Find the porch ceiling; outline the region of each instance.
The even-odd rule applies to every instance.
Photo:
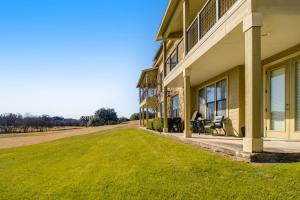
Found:
[[[182,1],[178,0],[170,0],[163,19],[160,26],[156,39],[159,40],[166,39],[170,39],[174,38],[174,36],[178,37],[178,33],[182,35],[183,27],[183,10]],[[207,1],[208,0],[190,0],[190,23],[191,23],[193,19],[197,16],[197,14],[201,9]]]

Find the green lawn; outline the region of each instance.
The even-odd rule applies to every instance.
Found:
[[[191,146],[174,141],[134,128],[128,129],[115,129],[94,134],[65,139],[50,143],[21,148],[0,151],[0,199],[128,199],[265,199],[300,199],[300,164],[267,165],[263,166],[235,162]]]

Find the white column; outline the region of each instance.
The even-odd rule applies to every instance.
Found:
[[[246,96],[245,112],[246,136],[243,141],[243,148],[244,152],[254,153],[263,151],[263,135],[262,98],[263,93],[262,88],[263,83],[262,78],[261,53],[261,37],[262,15],[258,13],[252,13],[244,19],[243,24],[243,28],[245,35],[245,88]]]
[[[191,73],[190,69],[185,69],[183,73],[184,85],[184,127],[185,127],[184,131],[184,135],[187,139],[188,138],[192,137],[191,126],[190,128],[191,114],[191,97],[190,99],[191,94],[190,89],[190,77]]]

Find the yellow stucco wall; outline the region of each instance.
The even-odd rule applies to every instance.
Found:
[[[228,82],[228,118],[225,123],[225,127],[227,135],[234,136],[242,136],[241,129],[245,123],[245,119],[244,114],[245,106],[244,77],[244,66],[238,66],[209,80],[204,82],[203,83],[192,88],[191,96],[192,98],[191,105],[192,103],[192,113],[196,111],[198,107],[198,91],[202,88],[215,82],[222,79],[227,78]]]

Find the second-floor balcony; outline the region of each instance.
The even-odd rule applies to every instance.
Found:
[[[184,54],[188,54],[196,45],[200,41],[204,38],[207,34],[216,24],[230,9],[238,0],[208,0],[197,14],[196,16],[186,31],[186,39],[181,38],[175,45],[174,49],[168,55],[165,63],[167,72],[168,75],[184,58]],[[184,46],[184,42],[186,42],[186,51]]]
[[[184,57],[184,42],[182,38],[178,43],[175,44],[175,48],[171,51],[171,54],[167,57],[166,62],[166,66],[167,74],[173,70],[181,60],[182,61]]]
[[[187,52],[189,52],[212,28],[233,5],[237,0],[208,0],[204,6],[197,15],[197,16],[187,30]]]
[[[156,107],[157,105],[158,95],[159,91],[157,90],[158,86],[158,68],[148,68],[150,69],[143,70],[140,77],[137,87],[138,89],[139,87],[139,98],[140,106],[147,106],[151,108]]]
[[[143,88],[145,89],[141,89],[140,92],[140,103],[141,103],[146,100],[148,99],[155,98],[156,98],[158,94],[157,93],[157,89],[155,88]]]

